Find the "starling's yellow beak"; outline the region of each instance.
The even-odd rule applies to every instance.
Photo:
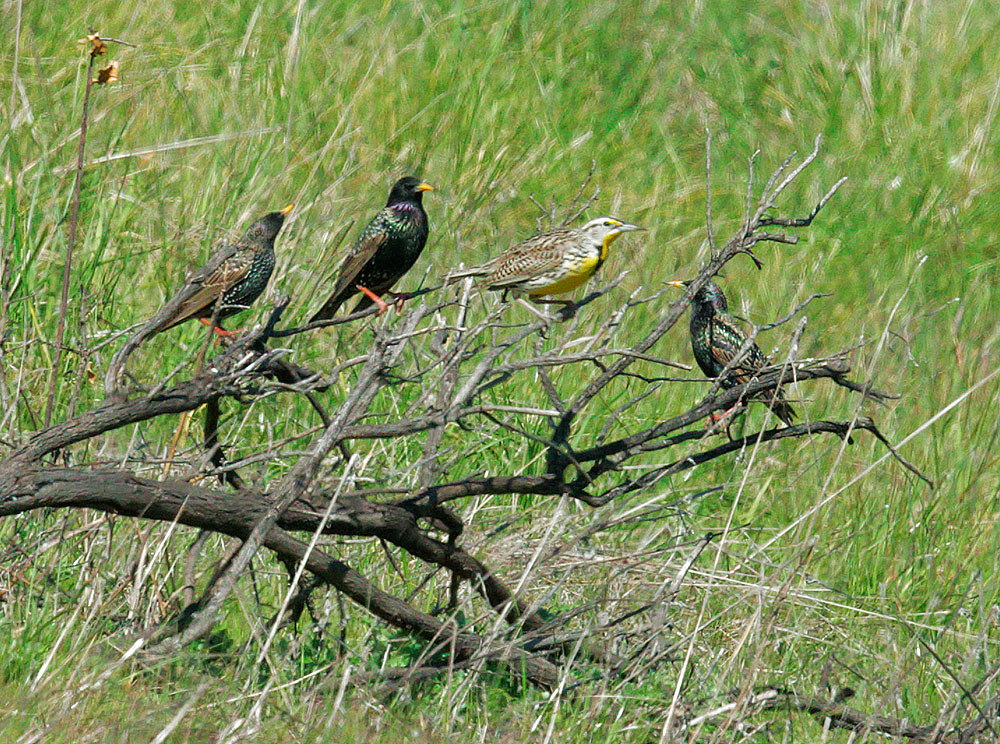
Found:
[[[432,191],[435,189],[429,184],[425,182],[419,184],[416,188],[416,190],[421,192],[428,191]]]
[[[679,280],[667,281],[666,285],[676,287],[682,289],[686,288],[689,282]]]
[[[290,213],[294,208],[295,204],[290,204],[280,210],[280,213],[286,215]]]

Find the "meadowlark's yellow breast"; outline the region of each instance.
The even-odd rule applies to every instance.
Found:
[[[529,291],[530,296],[540,296],[560,294],[572,291],[587,281],[595,272],[603,260],[603,256],[599,256],[595,254],[578,258],[567,265],[565,275],[545,286]],[[606,254],[606,250],[601,252]]]

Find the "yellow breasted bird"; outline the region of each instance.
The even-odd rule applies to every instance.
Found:
[[[575,290],[593,276],[607,258],[610,246],[622,233],[645,229],[612,217],[605,216],[591,220],[580,228],[559,228],[536,235],[516,245],[482,265],[454,273],[448,278],[448,284],[465,277],[483,277],[486,289],[494,291],[510,291],[525,295],[534,302],[572,304],[571,301],[544,299],[550,296],[562,294]]]

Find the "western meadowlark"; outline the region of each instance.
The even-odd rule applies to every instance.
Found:
[[[768,359],[754,342],[737,362],[732,363],[748,339],[733,316],[729,315],[727,299],[719,286],[710,281],[698,291],[692,300],[690,326],[691,345],[696,361],[705,375],[710,378],[718,378],[727,365],[731,365],[720,385],[726,390],[745,384],[761,369],[768,365]],[[781,389],[758,394],[757,399],[766,401],[772,410],[785,424],[790,426],[795,416],[793,408],[785,401]],[[691,281],[669,281],[668,285],[681,288],[687,287]],[[713,415],[713,421],[726,418],[738,405],[718,416]]]
[[[274,242],[294,204],[277,212],[271,212],[252,224],[236,244],[236,251],[204,280],[199,291],[178,308],[167,324],[159,330],[166,330],[193,318],[197,318],[207,325],[211,325],[211,318],[215,315],[217,322],[245,309],[259,297],[265,289],[275,266]],[[236,334],[238,330],[226,330],[215,324],[212,329],[220,336],[229,337]]]
[[[607,216],[594,219],[579,228],[560,228],[536,235],[514,246],[502,254],[479,266],[457,272],[448,278],[449,283],[468,276],[485,278],[485,288],[494,291],[510,291],[525,295],[535,303],[559,303],[572,305],[572,301],[543,299],[548,296],[570,292],[585,283],[605,262],[611,244],[623,233],[644,228]]]
[[[380,316],[389,307],[379,296],[389,292],[400,304],[405,295],[396,295],[388,291],[414,264],[424,248],[429,232],[428,219],[422,204],[423,192],[434,190],[431,186],[414,177],[405,177],[396,182],[390,192],[386,205],[368,224],[357,240],[341,267],[333,293],[320,309],[312,316],[311,322],[331,318],[342,304],[358,293],[364,295],[354,307],[353,312],[361,311],[374,303],[380,307]]]

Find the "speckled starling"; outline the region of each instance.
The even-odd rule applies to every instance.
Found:
[[[214,313],[217,325],[212,328],[220,336],[232,336],[238,331],[227,331],[219,326],[218,322],[249,307],[264,291],[275,266],[274,242],[293,206],[289,205],[280,211],[270,213],[253,223],[236,244],[234,253],[204,280],[199,290],[180,307],[161,330],[168,329],[195,317],[209,326]]]
[[[719,286],[710,281],[695,294],[691,307],[690,330],[692,348],[696,361],[706,377],[717,378],[734,359],[746,342],[747,336],[728,312],[727,299]],[[744,356],[731,366],[721,382],[723,389],[729,389],[746,384],[760,370],[768,365],[768,359],[755,343],[751,343]],[[755,397],[770,403],[772,399],[771,409],[785,425],[791,425],[795,414],[779,389],[775,391],[766,391]],[[691,281],[670,281],[667,285],[684,288],[690,285]]]
[[[406,295],[396,295],[389,290],[414,264],[424,248],[429,232],[428,219],[422,204],[423,192],[433,190],[432,186],[414,177],[405,177],[396,182],[391,190],[385,207],[369,222],[340,268],[338,278],[333,292],[321,308],[312,316],[311,321],[330,319],[342,305],[358,293],[363,295],[351,312],[358,312],[375,303],[383,314],[388,306],[380,297],[387,292],[400,300]]]
[[[560,228],[536,235],[514,246],[483,265],[456,272],[449,277],[449,282],[468,276],[484,277],[486,289],[497,291],[509,290],[526,295],[535,302],[568,302],[542,299],[548,296],[570,292],[584,283],[597,271],[607,258],[610,246],[622,233],[644,229],[611,217],[599,217],[578,228]]]

